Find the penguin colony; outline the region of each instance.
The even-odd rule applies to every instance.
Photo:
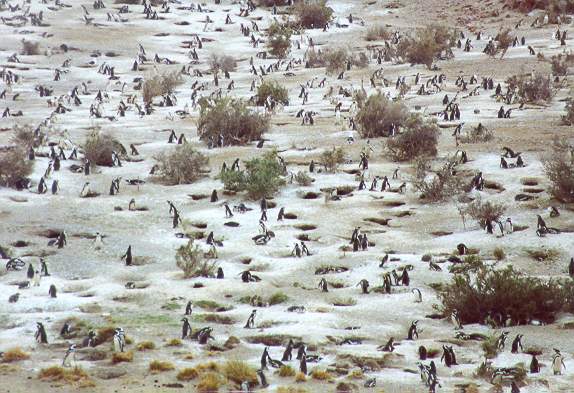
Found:
[[[2,374],[0,390],[41,392],[47,385],[37,371],[56,365],[66,370],[86,369],[98,391],[108,384],[128,392],[144,386],[201,388],[203,375],[184,383],[172,372],[150,376],[146,367],[151,359],[168,359],[181,369],[212,361],[243,360],[252,370],[252,378],[224,378],[220,391],[328,391],[442,392],[550,392],[571,390],[574,347],[567,333],[571,314],[550,323],[534,319],[518,321],[501,314],[488,315],[483,323],[465,323],[461,310],[437,314],[437,286],[453,279],[452,268],[464,264],[467,255],[477,255],[497,269],[512,264],[516,270],[545,279],[568,279],[574,275],[573,207],[551,199],[541,160],[557,137],[565,137],[566,148],[574,152],[574,132],[560,122],[571,86],[569,74],[555,75],[548,59],[554,55],[572,56],[571,16],[539,10],[526,15],[497,2],[448,5],[435,1],[409,3],[328,1],[333,13],[330,23],[313,29],[296,29],[286,58],[278,59],[268,53],[266,30],[273,23],[296,19],[291,2],[213,1],[122,1],[0,0],[0,155],[21,147],[34,168],[12,188],[0,188],[0,312],[0,365],[17,346],[30,354],[19,369]],[[358,120],[360,97],[379,93],[404,103],[410,111],[439,124],[438,154],[433,163],[466,182],[464,196],[426,205],[414,185],[414,162],[393,162],[385,144],[405,131],[392,123],[381,138],[361,138]],[[245,98],[251,110],[270,116],[270,126],[261,139],[237,147],[222,134],[205,142],[198,138],[197,127],[201,99],[211,102],[222,97]],[[246,161],[274,150],[286,184],[276,193],[257,200],[223,189],[220,173],[244,170]],[[431,23],[441,23],[454,31],[452,46],[428,66],[399,62],[389,51],[410,33]],[[210,158],[208,174],[191,184],[169,186],[155,180],[158,154],[189,143]],[[516,74],[547,76],[553,88],[552,101],[543,105],[523,103],[507,79]],[[311,54],[342,46],[367,58],[364,68],[347,58],[335,74],[309,65]],[[110,154],[110,166],[99,166],[85,157],[84,140],[95,130],[112,135],[121,143]],[[175,251],[191,240],[212,269],[206,274],[184,279],[175,262]],[[476,199],[505,204],[504,214],[477,224],[461,220],[456,207]],[[178,72],[182,81],[164,94],[143,102],[144,82],[170,72]],[[258,108],[253,97],[262,82],[276,80],[288,89],[288,105],[267,97]],[[133,361],[121,365],[127,372],[112,380],[103,377],[112,357],[135,351]],[[552,264],[534,263],[523,251],[530,247],[560,251]],[[329,173],[323,153],[339,146],[346,155],[334,173]],[[213,54],[235,57],[236,69],[212,72]],[[501,30],[508,27],[513,40],[502,53],[498,51]],[[365,41],[368,29],[385,25],[386,36]],[[28,144],[16,135],[28,127],[35,142]],[[484,143],[466,143],[473,135],[495,135]],[[155,348],[144,354],[136,344],[153,341]],[[297,183],[298,172],[313,179],[306,186]],[[496,247],[508,252],[499,262],[492,254]],[[289,366],[298,377],[280,376]],[[102,360],[90,355],[102,350]]]

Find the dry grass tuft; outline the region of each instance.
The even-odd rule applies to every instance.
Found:
[[[198,393],[209,393],[218,392],[220,387],[225,383],[222,378],[219,374],[212,372],[201,375],[200,380],[196,388]]]
[[[244,383],[242,382],[247,381],[251,384],[257,384],[258,382],[256,370],[250,366],[246,363],[238,360],[230,360],[225,363],[223,367],[223,372],[227,379],[239,384]]]
[[[149,341],[144,341],[137,344],[136,349],[139,351],[143,351],[152,350],[156,348],[155,344],[153,342]]]
[[[189,381],[195,379],[199,376],[199,372],[194,368],[185,368],[181,370],[180,370],[176,376],[177,380],[182,381]]]
[[[149,363],[149,369],[152,374],[164,372],[174,370],[175,366],[171,362],[165,361],[154,360]]]
[[[96,385],[82,368],[78,367],[67,369],[57,366],[52,366],[40,370],[38,377],[39,379],[52,382],[57,382],[74,385],[81,387],[92,387]]]
[[[113,353],[112,358],[112,364],[116,364],[124,362],[132,362],[133,360],[133,352],[129,351],[130,352],[117,352]]]
[[[28,359],[30,358],[30,355],[22,350],[20,347],[15,347],[9,349],[5,351],[2,358],[2,362],[5,363],[9,363],[16,362]]]

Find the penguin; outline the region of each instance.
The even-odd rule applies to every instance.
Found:
[[[503,350],[505,347],[506,340],[509,333],[508,331],[504,331],[506,332],[502,332],[502,333],[499,337],[496,342],[496,346],[498,350]]]
[[[129,203],[128,208],[129,211],[135,211],[136,209],[135,203],[135,199],[133,198],[132,198]]]
[[[40,259],[41,267],[41,274],[45,276],[50,276],[50,273],[49,275],[47,264],[43,258]]]
[[[407,269],[405,268],[402,273],[401,277],[401,281],[403,286],[409,286],[410,282],[410,277],[409,277]]]
[[[419,354],[419,359],[422,360],[426,360],[427,358],[428,351],[427,351],[426,347],[421,345],[418,350]]]
[[[390,337],[386,344],[383,346],[381,350],[385,352],[393,352],[395,348],[394,345],[394,337]]]
[[[362,279],[357,285],[357,286],[361,286],[362,292],[364,294],[369,294],[368,287],[369,289],[369,283],[366,279]]]
[[[268,347],[265,347],[260,359],[260,369],[263,370],[268,370],[267,364],[267,360],[271,358],[270,357],[268,353]]]
[[[453,310],[451,314],[451,320],[454,326],[455,326],[455,330],[462,330],[463,328],[463,326],[461,322],[460,317],[457,310]]]
[[[83,187],[80,193],[80,197],[84,198],[88,196],[90,192],[89,185],[91,183],[87,182],[86,182]]]
[[[257,375],[259,376],[261,385],[264,388],[268,387],[269,385],[263,372],[263,370],[257,370]]]
[[[101,233],[97,232],[94,240],[94,248],[95,250],[99,250],[102,248],[103,244],[103,238]]]
[[[418,303],[422,302],[422,294],[419,288],[414,288],[410,291],[415,294],[415,302]]]
[[[53,180],[51,187],[51,191],[52,195],[56,195],[59,189],[59,185],[58,180]]]
[[[408,330],[408,335],[407,339],[410,340],[414,340],[416,336],[417,340],[418,338],[418,329],[417,331],[418,320],[416,320],[412,322]]]
[[[126,266],[131,266],[132,264],[132,247],[133,246],[129,245],[127,250],[125,254],[121,257],[121,261],[125,259],[125,262]]]
[[[48,343],[46,331],[44,326],[41,322],[37,322],[37,329],[35,334],[35,338],[37,342],[42,344],[46,344]]]
[[[563,356],[559,350],[558,349],[554,349],[555,352],[552,358],[552,366],[553,374],[556,375],[562,375],[563,369],[565,369],[565,365],[564,363]]]
[[[70,324],[69,322],[65,322],[60,331],[60,336],[64,338],[66,338],[70,333],[71,327],[70,329]]]
[[[49,288],[49,296],[52,298],[56,298],[57,296],[57,290],[54,284],[51,284]]]
[[[256,310],[253,310],[248,318],[248,319],[244,327],[245,328],[254,328],[254,322],[256,314]]]
[[[376,385],[376,378],[369,378],[371,379],[367,379],[364,384],[364,387],[369,388],[375,387]]]
[[[441,361],[444,361],[446,367],[450,368],[453,364],[450,351],[449,350],[447,346],[443,345],[442,347],[443,349],[443,353],[441,357]]]
[[[218,201],[218,195],[216,190],[214,189],[212,192],[211,196],[210,201],[211,202],[213,203]]]
[[[300,362],[300,372],[304,374],[305,375],[307,375],[307,369],[306,356],[305,354],[301,357]]]
[[[120,327],[115,329],[115,333],[113,337],[113,343],[114,351],[117,352],[124,352],[125,342],[125,334],[122,328]]]
[[[223,267],[218,267],[217,272],[216,278],[219,279],[224,279],[224,272],[222,268]]]
[[[68,348],[64,356],[62,363],[62,367],[66,368],[67,367],[71,367],[71,360],[73,359],[75,363],[76,359],[75,358],[76,348],[76,344],[71,344]],[[69,359],[71,355],[72,359]]]
[[[38,194],[43,194],[47,191],[47,187],[45,183],[44,177],[43,176],[40,180],[39,184],[38,185],[38,189],[37,187]]]
[[[31,280],[32,279],[34,278],[35,272],[33,265],[30,263],[28,267],[27,274],[27,278]]]
[[[328,284],[325,278],[322,278],[319,283],[319,285],[318,285],[321,292],[328,292]],[[571,263],[573,269],[574,271],[574,263]]]
[[[530,364],[530,373],[539,373],[540,371],[540,367],[538,359],[536,358],[536,354],[533,354],[532,357]]]
[[[520,393],[520,390],[517,385],[515,381],[512,381],[511,384],[511,393]]]
[[[188,301],[185,308],[185,313],[183,314],[187,316],[192,314],[192,300]]]
[[[191,326],[187,318],[183,317],[185,318],[182,318],[181,322],[183,322],[182,329],[182,339],[189,337],[191,338],[192,330]],[[185,314],[188,315],[192,315],[190,314]]]
[[[284,361],[290,361],[292,358],[293,341],[294,340],[290,339],[284,352],[281,360]]]
[[[568,270],[569,276],[574,278],[574,257],[572,257],[569,264]]]
[[[521,352],[522,350],[523,352],[522,340],[521,342],[523,335],[518,333],[512,343],[511,349],[511,353],[515,354],[519,352],[519,348]]]

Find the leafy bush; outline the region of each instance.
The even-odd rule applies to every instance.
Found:
[[[423,158],[418,158],[415,164],[415,175],[412,181],[413,186],[420,194],[421,199],[431,202],[439,202],[455,196],[463,192],[464,186],[462,180],[454,175],[451,170],[443,166],[436,172],[430,175],[428,170],[429,166],[427,159]]]
[[[481,124],[480,123],[477,127],[472,127],[470,131],[462,135],[459,139],[461,143],[471,143],[488,142],[494,138],[494,134],[492,131]]]
[[[27,153],[23,148],[17,148],[13,149],[0,151],[0,186],[11,187],[17,186],[20,181],[28,176],[32,172],[33,163],[28,160]]]
[[[288,92],[286,88],[282,86],[276,81],[265,81],[260,85],[258,86],[256,98],[256,104],[260,106],[264,104],[267,99],[267,97],[271,97],[274,101],[279,103],[283,105],[288,105],[289,103]]]
[[[405,37],[399,43],[397,47],[397,56],[407,60],[412,64],[424,64],[430,69],[434,60],[440,58],[443,52],[449,52],[456,42],[456,36],[453,30],[451,30],[444,26],[436,25],[431,25],[417,31],[414,38]]]
[[[369,138],[385,136],[389,136],[391,126],[394,125],[398,127],[404,124],[408,117],[408,109],[401,101],[395,102],[390,100],[383,94],[379,92],[368,97],[368,98],[361,107],[356,117],[356,121],[359,127],[359,132],[363,138]]]
[[[570,152],[574,147],[570,146],[565,139],[563,140],[556,140],[553,146],[553,150],[552,154],[545,156],[542,161],[546,175],[551,183],[550,193],[557,199],[564,202],[574,202],[574,160],[571,156]]]
[[[327,73],[330,74],[339,73],[345,69],[346,64],[348,56],[348,51],[342,48],[338,48],[336,49],[329,49],[322,52]]]
[[[14,129],[14,134],[11,138],[11,142],[16,145],[21,146],[27,148],[34,146],[35,147],[39,146],[39,141],[35,137],[34,130],[31,126],[27,125],[20,126],[15,124]]]
[[[333,149],[324,151],[321,156],[323,165],[325,166],[325,170],[330,173],[336,173],[337,169],[340,164],[344,163],[345,159],[344,155],[344,151],[341,147],[337,148],[333,147]]]
[[[194,182],[204,175],[208,169],[206,169],[209,161],[207,157],[188,144],[177,145],[171,152],[160,152],[155,158],[158,163],[157,176],[164,182],[171,185],[182,184],[189,184]]]
[[[275,22],[268,27],[267,33],[267,46],[271,55],[275,56],[279,58],[284,58],[288,53],[291,46],[291,41],[292,29],[286,24],[282,24]]]
[[[120,157],[125,155],[125,149],[122,144],[109,134],[103,133],[97,128],[90,132],[86,138],[83,148],[85,157],[89,160],[92,165],[108,166],[113,166],[113,154],[114,152],[120,156]]]
[[[565,125],[569,125],[570,126],[574,125],[574,100],[571,98],[569,98],[567,103],[566,104],[565,109],[566,113],[562,117],[562,121]]]
[[[307,2],[298,2],[295,7],[295,13],[298,18],[298,22],[302,27],[314,29],[323,28],[331,19],[333,14],[333,10],[325,5],[327,1],[323,0],[314,0]]]
[[[159,96],[173,92],[177,86],[184,82],[183,81],[180,71],[174,71],[163,74],[157,74],[149,78],[144,81],[142,90],[143,96],[144,103],[150,103],[154,97]]]
[[[493,202],[487,201],[485,202],[479,197],[466,206],[463,210],[462,213],[469,216],[479,223],[480,227],[485,229],[487,223],[491,222],[499,221],[501,216],[505,213],[506,207],[504,204]]]
[[[313,180],[306,172],[300,171],[294,176],[294,181],[298,184],[302,186],[308,186],[312,184]]]
[[[444,315],[449,315],[456,309],[463,324],[477,323],[484,323],[487,316],[494,318],[498,316],[504,321],[510,317],[515,324],[526,324],[535,319],[541,321],[549,323],[553,321],[557,313],[561,310],[565,303],[562,289],[559,283],[552,281],[547,281],[534,277],[525,276],[515,271],[511,267],[501,270],[496,270],[485,266],[479,270],[475,277],[468,274],[454,276],[450,284],[444,286],[438,294]]]
[[[392,159],[399,161],[411,160],[421,156],[428,156],[426,157],[436,156],[439,132],[436,122],[432,121],[424,121],[419,115],[411,115],[404,124],[405,131],[398,135],[387,140],[387,149],[390,153]]]
[[[245,171],[226,171],[221,174],[221,179],[224,184],[224,188],[228,190],[239,191],[247,191],[248,195],[251,199],[259,199],[264,197],[268,197],[277,192],[281,186],[285,184],[283,177],[284,169],[279,161],[277,153],[275,151],[267,153],[261,157],[245,162]]]
[[[235,70],[237,66],[237,62],[232,56],[226,55],[211,54],[209,58],[208,63],[212,72],[216,74],[221,71],[222,72],[231,72]]]
[[[192,240],[190,239],[187,244],[179,247],[176,253],[176,265],[184,272],[184,278],[199,277],[197,276],[208,277],[212,277],[216,268],[216,263],[205,259],[202,251],[198,245],[194,245]]]
[[[389,40],[391,36],[391,33],[381,24],[373,26],[372,26],[368,28],[365,38],[366,41]]]
[[[261,139],[262,134],[266,131],[269,126],[269,119],[267,116],[254,112],[249,109],[244,101],[225,97],[217,100],[212,105],[208,104],[206,100],[200,100],[200,116],[198,122],[198,132],[200,139],[208,142],[211,138],[214,142],[219,140],[221,134],[224,139],[224,145],[241,145],[252,141]]]
[[[537,73],[533,75],[530,74],[526,75],[516,75],[509,78],[507,82],[511,90],[515,90],[518,97],[525,102],[529,103],[546,102],[551,101],[553,94],[550,76],[546,77]]]

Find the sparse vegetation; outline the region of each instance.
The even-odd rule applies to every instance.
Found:
[[[459,139],[461,143],[473,143],[488,142],[494,138],[494,133],[489,129],[481,124],[478,125],[478,126],[470,128],[472,129],[463,135]]]
[[[166,346],[171,347],[175,347],[182,346],[182,342],[181,340],[177,338],[174,338],[167,341]]]
[[[141,342],[136,345],[136,349],[139,351],[144,351],[151,350],[155,349],[155,344],[151,341],[145,341]]]
[[[329,381],[334,378],[333,377],[330,373],[324,370],[314,369],[311,373],[311,377],[314,379],[324,381]]]
[[[226,171],[221,174],[221,179],[224,184],[225,189],[236,191],[247,191],[249,198],[254,199],[259,199],[263,197],[269,197],[278,191],[281,186],[285,184],[283,177],[284,169],[279,160],[279,157],[275,151],[267,153],[261,157],[250,160],[245,163],[245,170],[241,171]]]
[[[574,1],[570,0],[506,0],[510,7],[521,11],[522,12],[529,12],[535,9],[539,9],[549,11],[554,15],[566,13],[570,13],[574,12]]]
[[[114,352],[112,356],[112,364],[116,364],[124,362],[132,362],[133,360],[133,352],[129,351],[127,352]]]
[[[233,57],[229,55],[225,55],[211,54],[208,61],[209,66],[212,73],[217,74],[220,72],[227,72],[229,73],[235,70],[237,66],[237,62]]]
[[[264,105],[269,96],[273,101],[282,105],[289,105],[288,90],[282,86],[276,81],[266,81],[258,86],[256,98],[256,104],[260,106]]]
[[[176,87],[182,83],[183,81],[180,71],[175,71],[162,74],[156,74],[144,80],[142,91],[144,103],[151,103],[154,97],[160,96],[173,93]]]
[[[493,255],[496,260],[499,261],[506,259],[506,255],[504,249],[500,247],[496,247],[493,251]]]
[[[333,14],[333,10],[325,5],[327,1],[323,0],[313,0],[309,1],[300,1],[295,6],[295,14],[297,15],[299,24],[303,27],[309,29],[314,29],[323,28],[331,19]]]
[[[266,131],[269,125],[269,118],[264,115],[251,111],[243,100],[235,99],[225,97],[220,99],[216,99],[212,106],[205,100],[200,99],[200,116],[198,122],[198,132],[200,139],[207,142],[212,141],[218,141],[222,135],[224,145],[242,145],[252,141],[261,139],[262,134]]]
[[[408,118],[404,125],[405,131],[394,137],[387,140],[386,146],[392,159],[396,161],[405,161],[414,159],[421,156],[428,157],[436,157],[439,132],[438,128],[435,122],[431,121],[424,121],[419,115],[413,115]]]
[[[188,381],[196,379],[199,375],[198,371],[194,368],[185,368],[181,370],[180,370],[177,375],[176,377],[178,381]]]
[[[430,164],[426,158],[417,158],[415,164],[415,175],[412,181],[412,185],[417,191],[421,193],[420,198],[429,202],[439,202],[456,196],[463,192],[463,183],[461,179],[455,176],[453,172],[448,167],[444,166],[434,173],[429,174]]]
[[[500,217],[504,214],[506,207],[505,205],[500,203],[487,201],[485,203],[481,198],[477,198],[477,199],[470,203],[462,210],[461,214],[467,215],[477,221],[482,229],[486,227],[488,223],[499,221]]]
[[[31,161],[28,160],[26,151],[21,148],[16,148],[5,151],[0,151],[0,186],[9,187],[18,187],[21,181],[31,174],[33,165]]]
[[[515,91],[517,95],[523,102],[530,103],[535,103],[548,102],[553,98],[553,93],[550,76],[544,76],[536,72],[534,75],[529,74],[523,75],[516,75],[508,78],[507,83],[510,89]]]
[[[574,100],[571,98],[569,98],[566,104],[565,109],[566,114],[562,116],[562,120],[563,124],[570,126],[574,125]]]
[[[256,385],[258,384],[258,380],[256,372],[254,368],[250,366],[246,363],[238,360],[228,360],[223,366],[223,372],[227,379],[239,384],[244,383],[242,382],[246,381],[251,384]]]
[[[35,42],[22,39],[21,43],[22,47],[20,53],[22,55],[40,55],[40,47],[39,42]]]
[[[155,158],[158,165],[157,175],[162,182],[172,185],[183,184],[189,184],[194,182],[203,176],[208,172],[208,158],[200,152],[195,149],[189,144],[177,145],[171,152],[161,152]]]
[[[308,186],[312,184],[313,180],[306,172],[300,171],[294,176],[293,180],[298,184],[302,186]]]
[[[93,387],[95,384],[84,370],[80,367],[70,368],[66,369],[58,366],[52,366],[50,367],[41,369],[38,376],[39,379],[52,382],[58,382],[73,385],[79,387]]]
[[[333,147],[333,150],[325,150],[322,154],[322,162],[325,167],[325,170],[330,173],[336,173],[337,169],[340,164],[344,163],[345,160],[344,155],[344,151],[340,146],[339,148]]]
[[[296,371],[289,365],[282,365],[278,371],[278,375],[281,377],[292,377],[296,375]]]
[[[375,25],[368,28],[365,38],[366,42],[367,41],[387,40],[390,39],[391,34],[386,28],[386,27],[381,24],[377,25]]]
[[[560,54],[552,56],[550,60],[552,69],[552,74],[555,76],[566,76],[568,73],[568,69],[574,62],[574,55],[571,51],[570,53]]]
[[[173,363],[166,361],[154,360],[149,363],[149,370],[152,374],[164,372],[174,370],[175,368],[174,364]]]
[[[291,45],[291,41],[292,29],[286,24],[282,24],[275,22],[270,25],[267,31],[267,46],[271,55],[280,58],[284,58],[289,52]]]
[[[269,305],[273,305],[280,304],[285,302],[290,298],[283,292],[276,292],[269,298],[269,302],[268,300]]]
[[[1,358],[1,362],[3,363],[7,363],[18,362],[24,360],[30,359],[30,355],[22,350],[20,347],[15,347],[9,349],[4,352],[2,357]]]
[[[198,245],[194,245],[193,240],[189,239],[188,243],[179,247],[176,253],[176,265],[184,272],[184,278],[199,277],[212,277],[217,266],[215,262],[204,258],[202,250]]]
[[[217,373],[213,372],[208,372],[200,375],[200,380],[196,388],[198,393],[209,393],[218,392],[220,387],[224,384],[223,378]]]
[[[559,250],[552,248],[538,248],[540,249],[533,248],[529,248],[525,250],[528,256],[540,262],[552,262],[557,261],[561,254]]]
[[[391,135],[391,126],[400,127],[405,123],[408,117],[408,108],[400,101],[395,102],[390,100],[382,93],[378,93],[370,96],[361,107],[356,117],[356,121],[359,128],[360,135],[364,138],[371,138]]]

